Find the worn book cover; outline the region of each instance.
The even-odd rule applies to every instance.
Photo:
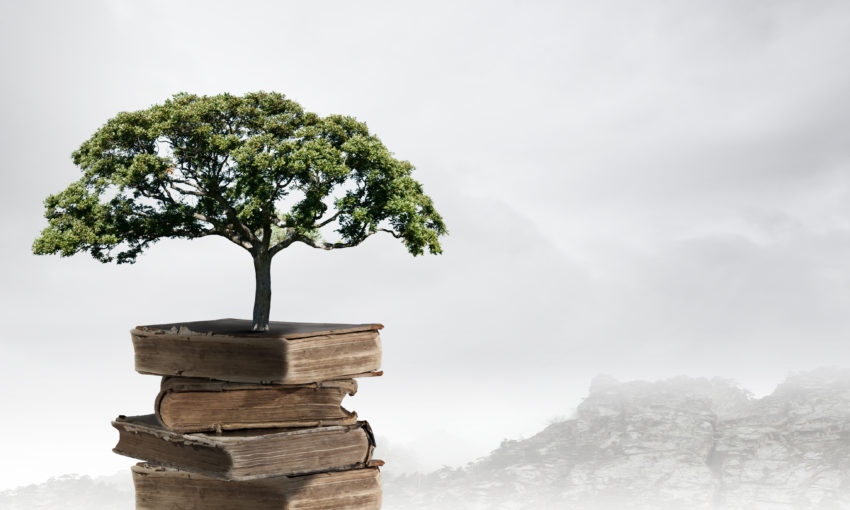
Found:
[[[154,415],[127,417],[121,416],[111,423],[119,432],[119,440],[113,451],[119,454],[198,474],[225,480],[249,480],[273,476],[305,474],[353,469],[365,466],[371,459],[375,444],[374,437],[367,422],[362,421],[349,426],[335,426],[289,429],[265,429],[234,431],[226,431],[219,434],[193,433],[182,434],[170,431],[160,425]]]
[[[289,428],[355,424],[358,415],[343,408],[340,404],[346,395],[354,395],[357,390],[357,381],[350,379],[294,385],[265,385],[249,383],[235,383],[196,378],[164,377],[155,404],[155,413],[160,423],[166,428],[175,432],[197,432],[265,428]]]
[[[135,488],[136,510],[253,510],[378,510],[381,506],[382,494],[379,467],[368,467],[344,471],[295,476],[280,476],[248,481],[225,481],[147,463],[141,463],[131,468]],[[372,461],[379,465],[381,461]]]
[[[250,332],[251,321],[236,319],[215,320],[140,326],[134,328],[131,333],[135,354],[135,369],[141,373],[168,376],[197,377],[235,382],[297,384],[374,375],[380,371],[381,359],[380,324],[344,324],[271,322],[269,331]]]

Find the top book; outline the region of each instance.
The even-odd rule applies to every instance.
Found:
[[[197,377],[236,382],[271,384],[300,384],[347,378],[380,375],[381,345],[378,331],[384,327],[380,324],[337,324],[282,322],[270,322],[270,330],[262,332],[250,332],[251,320],[221,319],[217,320],[138,326],[131,331],[135,354],[135,368],[139,373],[168,376]]]

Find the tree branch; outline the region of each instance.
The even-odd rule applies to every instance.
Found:
[[[402,235],[392,230],[382,228],[366,234],[357,240],[346,242],[339,242],[331,243],[323,241],[318,241],[303,235],[297,235],[279,243],[270,250],[270,254],[273,255],[295,242],[301,242],[314,248],[325,250],[330,250],[354,247],[362,243],[364,240],[378,232],[385,232],[390,234],[397,239],[401,239]],[[332,218],[325,223],[332,221]]]
[[[348,248],[356,246],[363,242],[364,240],[374,234],[374,232],[370,232],[361,238],[355,241],[330,243],[322,241],[317,241],[305,236],[298,236],[292,241],[299,241],[311,247],[326,250]]]
[[[171,177],[168,177],[168,183],[174,190],[179,192],[182,194],[204,197],[208,195],[205,189],[203,189],[195,180],[195,182],[184,179],[179,179]],[[192,188],[190,189],[186,189],[176,186],[178,184]],[[167,190],[167,187],[163,185],[163,188]]]
[[[208,235],[219,235],[250,251],[254,247],[249,243],[238,236],[228,231],[225,225],[216,220],[198,212],[193,212],[194,218],[212,225],[212,230],[204,230],[202,236],[190,236],[185,232],[180,234],[189,237],[200,237]],[[141,189],[137,190],[145,197],[157,200],[177,206],[183,205],[175,200],[164,184],[161,184],[162,193],[156,194],[152,194]],[[137,215],[151,219],[155,218],[150,215],[135,211]]]
[[[294,243],[298,239],[289,237],[285,240],[278,243],[269,249],[269,256],[272,257],[276,254],[289,246]]]
[[[315,229],[321,228],[327,225],[337,219],[340,215],[340,211],[337,211],[336,213],[324,221],[318,224],[315,224],[311,227]]]
[[[200,185],[197,171],[187,163],[183,162],[178,167],[181,174],[190,179],[169,178],[170,183],[181,184],[194,188],[194,192],[175,187],[175,190],[185,194],[211,198],[222,207],[230,224],[233,228],[232,232],[222,226],[218,226],[219,234],[227,238],[250,251],[255,245],[259,245],[260,241],[252,231],[238,219],[238,213],[226,199],[215,189],[208,189]],[[225,155],[224,159],[220,161],[216,158],[218,165],[209,165],[217,167],[215,177],[219,176],[229,157]]]
[[[198,212],[194,212],[193,215],[196,219],[210,223],[214,228],[208,231],[207,235],[218,235],[227,239],[245,249],[250,251],[253,247],[250,243],[245,241],[237,235],[228,231],[225,227],[218,222]]]
[[[207,195],[206,193],[202,192],[194,191],[181,188],[174,186],[174,189],[182,194],[200,197],[206,197]]]
[[[234,230],[234,235],[238,236],[240,240],[237,244],[244,247],[249,244],[253,249],[254,244],[259,244],[259,241],[254,233],[238,219],[238,215],[236,211],[224,198],[217,190],[211,190],[205,189],[196,184],[189,181],[173,179],[171,181],[182,183],[193,187],[198,190],[198,193],[187,193],[211,198],[217,202],[224,210],[227,218]],[[182,189],[175,188],[177,191],[184,192]],[[181,167],[181,172],[185,171]],[[230,238],[230,234],[225,236]]]
[[[402,239],[402,235],[394,231],[389,229],[380,228],[376,231],[385,232],[391,234],[394,238],[398,239]]]

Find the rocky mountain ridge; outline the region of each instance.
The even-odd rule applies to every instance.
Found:
[[[526,440],[506,441],[488,456],[458,469],[447,468],[428,474],[393,476],[388,470],[384,478],[384,509],[391,510],[453,509],[534,510],[566,509],[587,510],[629,509],[676,510],[769,510],[850,509],[850,370],[826,369],[792,375],[770,395],[758,399],[728,380],[680,377],[656,382],[619,382],[609,377],[596,377],[574,418],[555,423]],[[0,507],[4,510],[117,509],[134,508],[129,472],[106,478],[71,476],[56,478],[42,484],[0,492]]]
[[[69,510],[74,509],[97,510],[132,510],[135,506],[133,488],[129,470],[110,476],[92,478],[88,476],[73,474],[52,478],[43,483],[24,486],[0,492],[0,510]]]
[[[620,383],[608,377],[597,377],[574,419],[553,424],[529,439],[505,442],[490,455],[460,469],[446,469],[429,474],[394,477],[386,481],[386,508],[405,510],[432,508],[477,509],[538,509],[561,508],[594,509],[818,509],[850,508],[850,370],[826,369],[792,375],[769,396],[758,399],[728,380],[681,377],[652,383],[642,382]]]

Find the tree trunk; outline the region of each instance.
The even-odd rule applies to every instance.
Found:
[[[269,322],[271,295],[271,289],[270,272],[271,258],[267,252],[263,253],[261,252],[254,257],[254,262],[256,282],[256,287],[251,331],[269,331]]]

